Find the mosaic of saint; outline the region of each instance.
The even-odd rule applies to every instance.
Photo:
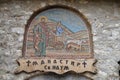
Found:
[[[52,9],[46,10],[38,14],[32,21],[29,27],[27,35],[26,48],[26,56],[30,56],[45,57],[63,57],[67,55],[68,56],[73,56],[90,55],[90,43],[88,30],[84,21],[78,15],[71,11],[64,9],[59,8],[56,8]]]

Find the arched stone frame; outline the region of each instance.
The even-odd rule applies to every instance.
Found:
[[[90,75],[89,72],[92,73],[96,73],[96,69],[94,65],[96,62],[95,58],[94,60],[93,46],[92,33],[91,26],[86,17],[78,10],[74,8],[63,5],[54,5],[52,6],[47,6],[40,9],[33,13],[29,20],[28,20],[26,25],[25,28],[24,38],[23,45],[22,54],[22,58],[18,60],[17,61],[19,65],[20,66],[16,69],[15,73],[25,72],[29,73],[34,72],[33,75],[29,76],[30,77],[26,79],[28,79],[37,75],[42,74],[44,75],[44,73],[49,72],[47,73],[52,72],[59,74],[63,74],[67,72],[74,73],[74,72],[78,73],[82,73],[82,75],[92,79],[91,73]],[[81,56],[80,54],[80,58],[69,58],[66,56],[65,58],[56,58],[52,57],[54,58],[40,57],[42,56],[38,57],[27,57],[26,54],[26,46],[27,36],[30,26],[30,25],[32,21],[38,14],[47,10],[53,9],[55,8],[59,8],[64,9],[70,11],[74,13],[78,16],[79,16],[80,20],[81,18],[82,20],[85,24],[88,32],[89,41],[90,49],[90,53],[89,55],[85,55]],[[35,61],[39,63],[42,63],[39,61],[44,60],[56,60],[60,61],[58,60],[62,59],[64,62],[67,58],[69,62],[74,61],[75,63],[79,63],[81,64],[80,67],[79,67],[79,66],[75,66],[73,67],[72,65],[72,68],[69,69],[71,70],[63,70],[63,72],[58,72],[60,71],[51,69],[50,71],[45,69],[43,69],[43,65],[40,64],[35,67],[34,66],[33,64],[34,62]],[[65,66],[66,64],[62,64],[58,63],[57,65],[58,65],[61,66],[59,65]],[[68,63],[67,66],[71,67],[71,62],[69,65]],[[28,63],[29,61],[31,65],[30,68],[28,65],[30,64]],[[55,63],[49,65],[52,65],[50,66],[56,65]],[[50,63],[45,63],[45,65],[47,65]],[[37,71],[41,71],[37,73],[36,71]],[[78,68],[78,67],[80,68],[79,69],[75,69],[77,68]],[[36,69],[37,67],[37,70]]]
[[[92,37],[92,33],[91,26],[87,19],[81,12],[74,8],[62,5],[55,5],[53,6],[47,6],[38,10],[35,12],[34,13],[30,18],[28,21],[26,27],[25,25],[25,30],[24,37],[23,46],[22,53],[23,57],[27,57],[25,56],[26,52],[26,42],[27,38],[28,30],[33,19],[40,13],[47,10],[57,8],[65,9],[73,12],[81,18],[85,24],[87,28],[89,37],[90,45],[90,55],[85,56],[81,56],[81,58],[85,58],[85,59],[89,58],[93,58],[94,57],[93,50],[93,44],[92,40],[93,42]]]

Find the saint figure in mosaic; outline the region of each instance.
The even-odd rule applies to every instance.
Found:
[[[34,36],[34,45],[35,51],[35,55],[40,56],[45,56],[46,54],[46,48],[48,40],[48,34],[49,36],[47,25],[45,21],[46,21],[46,18],[44,17],[42,17],[40,22],[36,25],[35,26],[33,30]]]

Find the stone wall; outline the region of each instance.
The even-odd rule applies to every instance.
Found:
[[[22,56],[23,34],[24,36],[25,24],[26,26],[28,20],[33,13],[37,10],[48,5],[52,5],[59,4],[65,5],[76,8],[77,9],[83,14],[84,14],[90,23],[92,28],[94,49],[95,58],[99,61],[96,63],[97,71],[98,69],[97,74],[93,76],[93,80],[119,80],[118,73],[118,66],[117,61],[119,61],[120,59],[120,6],[119,2],[112,1],[92,0],[94,1],[86,0],[0,0],[0,80],[24,80],[25,78],[30,76],[29,74],[23,73],[15,75],[14,72],[17,66],[16,60]],[[78,74],[70,74],[68,73],[64,75],[58,75],[51,73],[50,74],[40,75],[37,77],[33,78],[33,80],[89,80],[85,78]]]

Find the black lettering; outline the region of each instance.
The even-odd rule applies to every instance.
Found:
[[[64,70],[69,70],[69,68],[70,67],[66,66],[65,65]]]
[[[41,66],[43,64],[45,64],[44,60],[42,60],[41,62]]]
[[[71,61],[71,65],[75,66],[74,65],[75,62]]]
[[[62,64],[62,60],[60,60],[61,65]]]
[[[68,64],[68,60],[66,60],[66,64]]]
[[[81,63],[77,63],[77,66],[81,65],[79,64]]]
[[[47,69],[47,65],[46,66],[45,64],[44,69]]]
[[[48,60],[48,63],[51,63],[51,60]]]
[[[55,60],[53,60],[53,63],[57,63],[57,61]]]
[[[63,68],[63,66],[60,66],[61,71]]]
[[[26,61],[28,68],[31,62],[29,59],[27,62]]]
[[[32,64],[33,65],[38,65],[37,61],[33,61]]]
[[[59,70],[59,66],[56,66],[56,70]]]
[[[50,69],[50,66],[48,66],[48,69]]]
[[[84,65],[84,69],[86,67],[87,63],[85,61],[82,63]]]
[[[56,66],[52,66],[52,69],[56,69]]]

